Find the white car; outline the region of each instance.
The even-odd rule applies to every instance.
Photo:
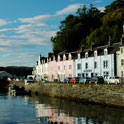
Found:
[[[119,84],[120,82],[120,77],[116,76],[110,76],[110,78],[109,76],[107,80],[106,80],[108,84],[112,84],[111,83],[115,84]]]
[[[25,86],[30,84],[34,83],[34,77],[32,75],[28,75],[26,80],[25,81]]]

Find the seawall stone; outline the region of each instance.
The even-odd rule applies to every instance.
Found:
[[[25,89],[27,91],[31,91],[31,93],[36,93],[41,95],[45,95],[53,97],[65,98],[67,99],[74,100],[82,102],[91,102],[91,103],[107,105],[112,106],[124,108],[124,86],[122,85],[104,85],[86,84],[73,84],[55,83],[34,83],[34,84],[26,86]]]

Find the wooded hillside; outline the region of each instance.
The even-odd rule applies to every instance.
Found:
[[[62,21],[61,22],[61,26],[60,24],[59,30],[56,34],[56,36],[51,38],[51,40],[53,44],[53,52],[56,53],[66,50],[67,52],[76,51],[82,48],[82,47],[87,48],[88,48],[92,45],[90,44],[94,44],[95,46],[104,45],[108,43],[109,37],[111,37],[112,42],[119,42],[123,31],[124,17],[124,0],[115,0],[114,2],[107,6],[105,8],[104,12],[102,12],[92,5],[91,5],[88,7],[85,6],[85,5],[81,8],[78,9],[75,15],[69,15]]]

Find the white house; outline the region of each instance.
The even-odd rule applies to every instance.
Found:
[[[38,58],[38,59],[36,67],[36,71],[35,74],[37,78],[38,76],[39,80],[49,79],[48,78],[48,59],[46,57],[42,57],[41,54]]]
[[[109,76],[113,76],[117,75],[116,62],[116,51],[119,49],[120,43],[116,43],[112,45],[109,45],[111,44],[103,46],[94,48],[94,49],[85,50],[82,52],[78,53],[77,58],[76,60],[75,58],[75,76],[78,77],[93,77],[98,75],[99,76],[104,76],[102,77],[107,78]]]

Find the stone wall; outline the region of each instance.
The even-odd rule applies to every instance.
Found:
[[[82,102],[89,102],[97,104],[110,105],[108,106],[124,107],[124,86],[122,85],[106,85],[84,84],[71,84],[53,83],[35,83],[35,84],[27,86],[25,88],[26,91],[31,91],[31,93],[33,93],[37,94],[50,96],[54,97],[65,98],[72,100],[74,100]]]

